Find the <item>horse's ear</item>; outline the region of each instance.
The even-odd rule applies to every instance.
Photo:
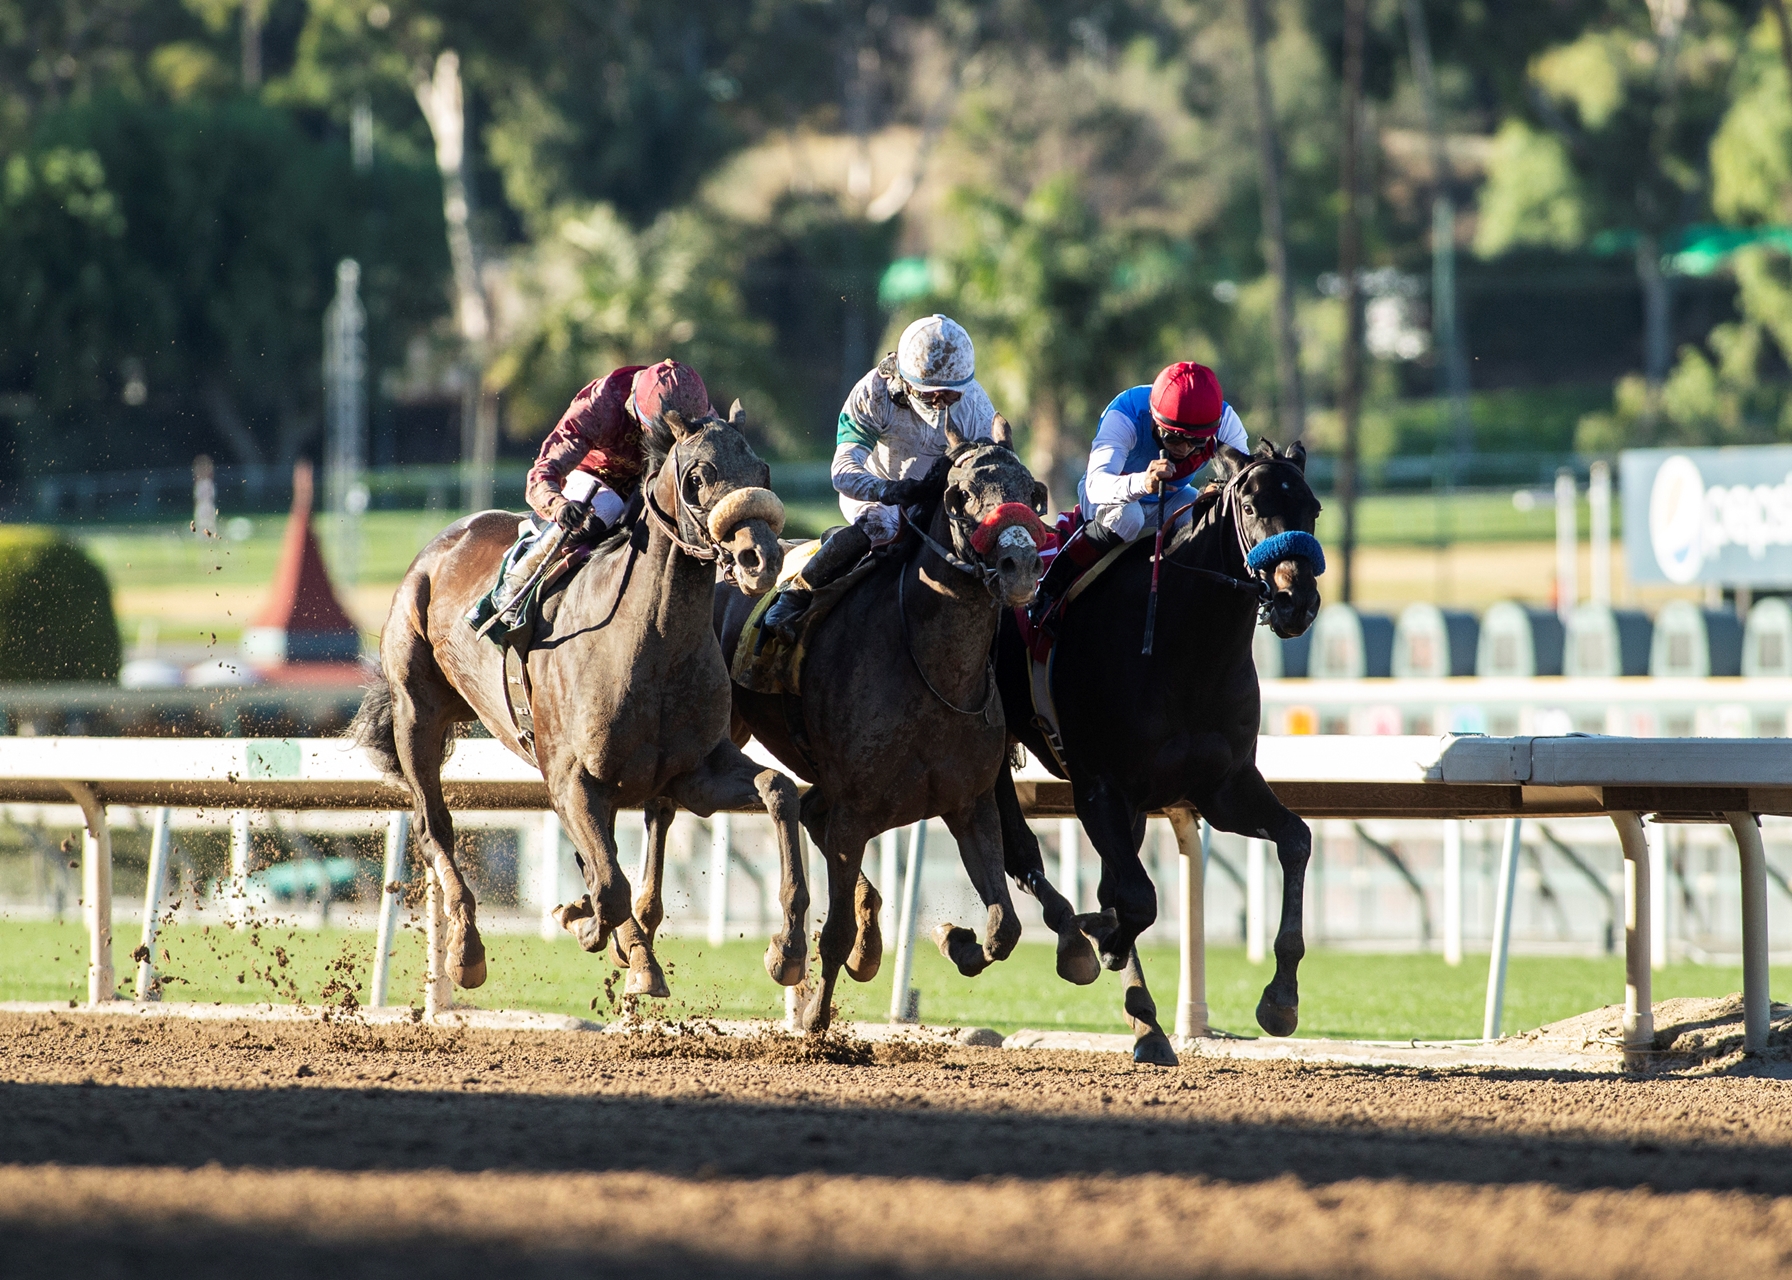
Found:
[[[1260,437],[1257,447],[1254,451],[1253,456],[1269,459],[1273,459],[1278,456],[1278,450],[1274,442],[1265,437]]]
[[[1049,488],[1044,481],[1035,480],[1033,489],[1032,502],[1032,509],[1038,514],[1042,516],[1046,513],[1049,500]]]
[[[1305,444],[1297,440],[1289,445],[1282,456],[1304,474],[1307,458],[1307,452]]]
[[[676,410],[667,409],[662,413],[661,419],[671,432],[675,439],[682,439],[690,433],[690,428],[682,415]]]
[[[744,433],[747,420],[746,412],[740,399],[736,397],[729,410],[727,421],[730,426]]]
[[[994,444],[1013,451],[1013,430],[1007,419],[998,412],[993,415],[991,430],[991,439]]]
[[[1211,462],[1216,479],[1222,482],[1230,480],[1250,460],[1251,455],[1224,443],[1220,443]]]

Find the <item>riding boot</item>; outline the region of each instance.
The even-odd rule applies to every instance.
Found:
[[[1106,554],[1124,541],[1119,535],[1098,522],[1091,520],[1081,524],[1078,531],[1057,555],[1041,580],[1033,601],[1029,607],[1029,619],[1036,628],[1048,617],[1059,600],[1075,581]]]
[[[852,524],[839,529],[824,541],[801,571],[782,589],[763,617],[761,625],[761,644],[765,634],[776,634],[787,646],[797,643],[797,626],[812,600],[814,592],[834,582],[859,562],[871,549],[870,538],[859,524]]]

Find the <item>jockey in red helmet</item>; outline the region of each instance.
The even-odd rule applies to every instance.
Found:
[[[1057,557],[1041,583],[1033,614],[1041,618],[1078,573],[1114,546],[1139,536],[1159,511],[1172,511],[1186,499],[1196,474],[1223,444],[1248,453],[1248,440],[1239,416],[1224,398],[1217,377],[1210,368],[1190,361],[1165,366],[1151,385],[1138,385],[1119,394],[1103,411],[1090,452],[1089,468],[1078,486],[1081,534]]]

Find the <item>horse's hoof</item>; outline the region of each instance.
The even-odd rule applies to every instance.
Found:
[[[610,936],[610,932],[593,916],[574,920],[567,926],[583,950],[592,954],[602,953]]]
[[[446,964],[449,976],[455,985],[463,989],[473,989],[483,985],[487,976],[486,951],[476,929],[469,921],[461,930],[451,929],[447,947]]]
[[[1097,980],[1101,971],[1101,965],[1094,948],[1081,932],[1067,932],[1059,935],[1056,968],[1059,978],[1076,985],[1090,985]]]
[[[764,959],[764,965],[769,975],[778,986],[795,987],[803,982],[806,971],[806,954],[787,955],[775,939],[768,946]]]
[[[954,964],[964,977],[977,977],[988,965],[989,961],[972,930],[949,923],[941,923],[933,932],[933,937],[942,955]]]
[[[669,998],[670,992],[663,974],[657,963],[650,958],[645,960],[637,967],[630,967],[623,994],[630,996],[643,996],[660,999]]]
[[[882,903],[880,895],[866,876],[860,874],[855,889],[855,940],[844,966],[850,978],[861,983],[871,981],[880,970],[883,947],[879,918]]]
[[[1267,990],[1257,1006],[1256,1017],[1259,1026],[1269,1035],[1283,1037],[1292,1035],[1298,1026],[1298,1004],[1284,1005],[1273,1002]]]
[[[596,914],[590,896],[586,894],[573,903],[556,905],[549,914],[558,926],[569,931],[573,931],[578,920],[594,918]]]
[[[1097,948],[1101,948],[1118,927],[1116,911],[1110,907],[1100,912],[1080,914],[1074,917],[1074,926]]]
[[[1159,1066],[1172,1067],[1179,1065],[1179,1059],[1165,1033],[1160,1030],[1153,1030],[1139,1037],[1135,1042],[1133,1058],[1136,1063]]]
[[[799,1009],[797,1021],[799,1027],[806,1036],[821,1036],[827,1032],[831,1023],[831,1012],[824,985],[811,990],[806,987],[799,993]]]

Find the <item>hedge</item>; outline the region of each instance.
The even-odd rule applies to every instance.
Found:
[[[121,664],[121,642],[112,603],[111,586],[103,570],[79,546],[49,530],[26,526],[0,526],[0,681],[115,681]]]

